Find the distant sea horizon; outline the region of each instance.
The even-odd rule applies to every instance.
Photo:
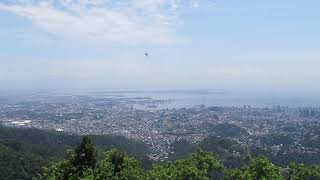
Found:
[[[291,93],[254,92],[218,89],[195,89],[191,90],[187,89],[167,90],[116,90],[94,89],[59,89],[55,90],[48,90],[8,91],[0,90],[2,93],[1,97],[11,96],[12,97],[18,96],[22,97],[29,94],[36,95],[42,95],[46,94],[52,96],[75,95],[84,95],[96,97],[123,98],[148,98],[152,100],[162,101],[161,103],[157,103],[154,108],[158,109],[171,108],[183,108],[192,107],[200,105],[209,106],[237,107],[241,107],[245,105],[249,105],[253,107],[269,107],[277,105],[292,107],[320,107],[320,97],[307,94]],[[135,106],[139,108],[146,108],[148,107],[143,107]]]

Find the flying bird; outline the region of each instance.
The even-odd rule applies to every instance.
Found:
[[[150,55],[146,52],[145,55],[147,57]]]

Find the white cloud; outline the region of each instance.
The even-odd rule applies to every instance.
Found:
[[[200,5],[200,0],[192,0],[192,5],[194,8],[198,8]]]
[[[217,6],[216,5],[216,3],[214,1],[210,0],[208,0],[207,6],[210,8],[213,7]]]
[[[106,41],[130,43],[150,42],[159,43],[169,43],[177,41],[178,39],[175,31],[180,22],[178,12],[179,8],[186,6],[186,1],[178,0],[89,0],[17,0],[13,2],[5,3],[9,1],[0,2],[0,9],[8,11],[31,20],[34,24],[48,32],[54,34],[72,37],[90,39],[98,39]],[[192,7],[198,7],[199,1],[187,0],[192,2]]]

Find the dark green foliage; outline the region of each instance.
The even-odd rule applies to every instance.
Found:
[[[18,142],[13,140],[1,140],[0,143],[0,179],[31,179],[35,172],[39,172],[41,170],[41,166],[44,166],[51,159],[46,159],[44,155],[42,150],[36,147],[31,146],[27,144]]]
[[[221,123],[223,124],[218,124],[213,126],[209,126],[209,132],[218,136],[227,137],[239,137],[243,135],[248,135],[247,131],[244,129],[235,125],[227,123]]]
[[[192,144],[186,141],[180,141],[173,143],[172,147],[173,147],[174,154],[170,155],[170,159],[173,160],[179,159],[187,157],[189,153],[195,153],[198,148],[199,148],[205,151],[211,152],[219,157],[223,164],[227,167],[238,167],[240,166],[242,162],[242,158],[241,157],[247,153],[237,142],[228,138],[218,137],[214,136],[210,136],[208,137],[202,141],[196,144]]]
[[[313,130],[315,129],[310,129],[309,128],[308,133],[305,134],[301,143],[306,147],[312,147],[320,149],[320,131],[319,129]],[[316,127],[316,128],[320,128],[320,127]]]
[[[263,157],[260,157],[256,158],[250,158],[248,161],[250,162],[246,166],[240,169],[235,169],[227,171],[225,178],[225,179],[244,180],[279,180],[284,179],[280,172],[280,168],[272,164],[267,158]]]
[[[211,136],[209,136],[201,142],[199,143],[199,147],[207,151],[211,151],[220,156],[221,155],[228,153],[238,152],[239,153],[243,153],[245,152],[243,148],[235,141],[231,139],[219,137]]]
[[[177,160],[171,163],[164,165],[154,165],[152,172],[152,177],[156,179],[180,179],[184,180],[193,179],[210,179],[216,177],[218,177],[219,173],[223,171],[223,166],[215,157],[208,153],[200,150],[199,150],[194,154],[189,156],[187,159]]]
[[[264,157],[254,158],[249,158],[246,162],[241,159],[247,153],[237,142],[228,138],[210,136],[203,141],[196,144],[191,144],[185,141],[178,142],[174,145],[175,157],[171,157],[172,162],[161,164],[154,164],[152,169],[146,170],[142,166],[145,162],[145,158],[148,153],[148,149],[140,143],[126,139],[122,137],[106,136],[96,136],[84,137],[81,142],[81,137],[55,132],[30,129],[19,129],[0,127],[0,179],[30,179],[34,176],[39,179],[68,179],[72,180],[85,179],[113,179],[115,180],[138,179],[228,179],[246,180],[261,179],[270,180],[268,179],[316,180],[320,179],[320,166],[306,166],[302,164],[292,164],[287,168],[282,168],[274,164],[268,159]],[[96,152],[94,144],[98,150],[107,149],[112,149],[99,156]],[[264,153],[271,157],[275,158],[278,156],[272,156],[267,149],[260,153]],[[217,157],[228,167],[234,169],[226,169],[220,162]],[[43,168],[41,175],[36,175],[43,166],[49,168]],[[66,150],[70,148],[75,149],[67,155]],[[216,157],[207,152],[212,152],[218,156]],[[197,150],[199,147],[205,151]],[[272,159],[273,163],[278,159]],[[114,149],[113,147],[119,148],[120,150]]]
[[[293,163],[289,165],[289,178],[292,180],[319,180],[320,178],[320,166],[317,166],[315,165],[307,167],[303,164],[297,164]]]
[[[270,159],[273,163],[279,166],[285,167],[289,165],[291,162],[300,163],[307,164],[305,165],[319,164],[320,160],[320,152],[308,153],[303,153],[305,152],[295,150],[294,152],[291,147],[292,146],[283,146],[281,150],[276,153],[273,152],[272,147],[256,147],[251,149],[250,152],[252,156],[261,156],[261,155],[265,156]]]
[[[49,168],[44,169],[44,170],[43,174],[39,175],[38,179],[48,179],[52,178],[57,179],[77,179],[82,178],[88,175],[88,172],[92,172],[95,168],[97,161],[97,153],[95,148],[88,136],[84,136],[80,145],[76,147],[74,151],[70,153],[68,160],[63,161],[54,165]]]
[[[253,179],[283,179],[283,178],[280,173],[280,168],[271,163],[267,158],[263,157],[258,157],[260,158],[254,158],[250,160],[250,163],[248,167],[246,168],[249,173],[253,176]]]
[[[245,158],[246,164],[240,168],[232,169],[225,169],[224,167],[214,155],[199,149],[194,153],[183,159],[176,160],[165,164],[154,164],[151,173],[142,168],[139,162],[133,158],[129,157],[123,152],[116,149],[112,149],[106,152],[102,160],[96,162],[94,153],[95,151],[93,145],[88,137],[84,137],[82,142],[74,151],[75,155],[69,157],[69,159],[54,165],[49,168],[45,168],[43,173],[39,177],[39,179],[71,179],[82,179],[103,180],[107,179],[114,180],[130,180],[151,179],[160,180],[164,179],[169,180],[204,180],[215,179],[238,180],[280,180],[289,179],[296,180],[300,179],[307,180],[318,180],[320,176],[320,167],[316,166],[306,167],[302,164],[291,164],[288,169],[283,169],[271,163],[271,161],[265,157],[252,158],[249,156]]]
[[[163,180],[161,179],[174,180],[178,179],[185,180],[215,179],[238,180],[282,180],[286,179],[297,180],[318,180],[320,177],[320,166],[314,166],[306,167],[302,164],[291,164],[288,169],[283,169],[273,164],[265,157],[250,158],[249,156],[246,160],[248,164],[238,169],[225,169],[223,165],[218,161],[216,157],[209,153],[200,150],[184,159],[176,160],[172,162],[164,164],[154,164],[151,172],[147,172],[141,167],[139,162],[133,158],[128,157],[125,153],[116,149],[113,149],[106,152],[103,160],[101,160],[95,165],[85,166],[81,175],[77,171],[78,167],[84,164],[80,160],[78,164],[71,161],[73,157],[60,163],[54,165],[49,168],[45,168],[44,173],[39,177],[42,179],[85,179],[102,180],[106,179],[115,180],[133,180],[148,179]],[[287,171],[287,173],[282,172]]]
[[[89,160],[86,162],[94,162],[94,164],[86,163],[82,160],[78,161],[74,161],[74,157],[69,158],[69,159],[56,164],[48,168],[44,168],[43,173],[39,175],[36,179],[51,179],[56,180],[65,179],[70,180],[85,179],[106,180],[104,179],[113,180],[133,180],[148,179],[148,173],[141,167],[139,162],[133,158],[128,157],[125,153],[120,151],[116,149],[113,149],[104,153],[104,158],[98,162]]]
[[[130,139],[130,140],[122,136],[99,135],[90,135],[92,136],[88,136],[92,139],[93,144],[94,144],[98,147],[105,149],[109,149],[116,148],[126,152],[129,155],[139,159],[140,160],[145,160],[146,156],[149,152],[149,148],[143,142],[137,141]]]
[[[252,175],[249,172],[238,169],[230,169],[232,170],[228,170],[225,172],[225,176],[224,179],[227,180],[248,180],[252,179]]]
[[[307,153],[297,149],[297,148],[292,138],[288,135],[277,134],[273,134],[268,136],[257,137],[258,141],[256,145],[244,145],[239,143],[233,139],[226,137],[209,136],[202,141],[198,143],[190,143],[186,141],[178,141],[173,143],[172,146],[173,154],[170,154],[170,160],[185,158],[189,153],[194,153],[197,148],[216,154],[220,159],[223,164],[228,168],[234,168],[239,167],[243,164],[242,157],[247,155],[258,156],[264,156],[271,160],[275,165],[284,167],[288,166],[291,162],[302,163],[306,165],[319,164],[320,160],[320,152],[314,149],[312,153]],[[315,147],[320,141],[318,135],[313,137],[308,137],[306,141],[304,138],[300,144],[306,144],[304,147]],[[315,141],[313,145],[305,143],[311,142],[311,140]]]
[[[98,163],[97,167],[94,172],[94,179],[101,180],[108,179],[112,179],[116,180],[125,179],[131,180],[138,179],[136,180],[143,179],[147,179],[148,175],[141,166],[139,162],[133,158],[128,157],[125,153],[120,151],[116,149],[113,149],[105,153],[105,158]]]
[[[67,150],[75,148],[81,141],[81,136],[77,136],[59,132],[33,129],[15,128],[11,128],[0,126],[0,179],[8,179],[12,180],[19,179],[31,179],[35,174],[40,173],[42,167],[62,160],[67,157]],[[97,136],[89,136],[92,140],[93,144],[95,144],[98,150],[116,148],[120,149],[126,152],[130,155],[139,159],[147,165],[151,167],[151,162],[147,160],[148,149],[147,146],[139,142],[133,140],[129,140],[123,137],[106,135]],[[59,163],[55,166],[65,166],[65,163]]]
[[[263,144],[268,146],[279,145],[283,145],[287,146],[294,143],[294,139],[292,138],[288,135],[276,134],[271,134],[273,135],[269,135],[265,137],[263,137],[260,139]]]
[[[80,145],[75,149],[74,154],[71,158],[70,162],[71,164],[75,169],[75,173],[79,176],[83,176],[86,170],[90,168],[93,169],[94,169],[97,161],[97,153],[95,148],[88,136],[84,136],[82,141]]]
[[[172,150],[174,153],[169,156],[170,160],[175,160],[185,158],[191,153],[192,153],[196,152],[197,148],[196,145],[192,144],[187,141],[183,140],[179,141],[177,141],[172,144]]]

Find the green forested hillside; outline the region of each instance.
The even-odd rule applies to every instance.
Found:
[[[55,177],[57,179],[64,173],[70,180],[72,174],[72,176],[90,179],[103,179],[113,177],[118,177],[118,179],[180,179],[186,177],[189,179],[204,179],[208,178],[231,179],[249,179],[258,176],[256,173],[261,168],[268,171],[263,176],[282,179],[289,177],[292,179],[319,179],[319,166],[313,166],[301,164],[291,164],[287,167],[290,162],[299,162],[296,157],[289,156],[285,159],[278,158],[267,151],[257,149],[254,151],[243,148],[240,144],[233,140],[225,137],[210,136],[198,143],[194,144],[184,141],[178,141],[171,146],[174,153],[170,156],[168,161],[160,164],[153,164],[146,158],[149,151],[148,147],[139,142],[116,136],[89,136],[90,141],[96,150],[96,161],[89,167],[82,167],[81,163],[85,163],[81,158],[86,152],[78,148],[82,137],[58,132],[31,129],[0,127],[0,179],[31,179],[36,176],[43,179]],[[279,161],[289,162],[284,166],[279,166]],[[74,171],[75,167],[80,168],[76,175]],[[46,171],[42,171],[42,167],[48,167]],[[249,154],[259,158],[250,158]],[[258,156],[264,155],[268,158]],[[267,144],[270,140],[265,140]],[[119,165],[115,166],[116,161]],[[78,150],[74,150],[77,146]],[[41,176],[37,175],[41,172]]]
[[[194,153],[199,149],[216,154],[224,165],[227,167],[237,167],[241,165],[243,157],[249,154],[246,150],[239,145],[236,141],[226,138],[219,137],[215,136],[209,136],[202,141],[198,143],[192,144],[188,142],[184,141],[180,141],[176,142],[173,144],[173,148],[174,154],[171,154],[170,158],[171,160],[175,160],[187,157],[190,154]]]
[[[0,126],[0,179],[31,179],[34,174],[40,172],[41,168],[42,167],[51,163],[61,160],[66,157],[68,150],[73,148],[81,142],[81,137],[52,131],[46,131],[34,129],[11,128]],[[122,150],[134,157],[142,161],[147,165],[151,163],[147,159],[146,155],[149,150],[144,144],[133,140],[129,140],[123,137],[103,135],[104,136],[91,136],[92,139],[98,150],[103,149],[117,148]]]
[[[302,164],[291,164],[286,168],[282,168],[275,165],[265,157],[259,157],[253,158],[249,156],[244,159],[244,164],[237,168],[227,168],[221,163],[217,157],[210,153],[199,149],[195,152],[182,159],[176,160],[161,164],[154,163],[150,172],[143,169],[140,162],[134,158],[130,157],[125,153],[116,149],[109,150],[104,153],[104,157],[100,160],[97,159],[96,150],[89,137],[84,137],[81,143],[75,150],[70,153],[68,158],[45,169],[42,173],[35,176],[35,178],[40,180],[45,179],[62,179],[105,180],[132,180],[149,179],[160,180],[164,179],[173,180],[205,180],[214,179],[237,180],[283,180],[287,179],[294,180],[316,180],[320,179],[320,166],[305,166]]]

